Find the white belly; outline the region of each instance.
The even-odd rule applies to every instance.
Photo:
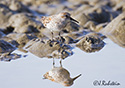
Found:
[[[46,26],[46,27],[52,31],[61,31],[66,25],[66,21],[57,20],[53,20],[49,22]]]

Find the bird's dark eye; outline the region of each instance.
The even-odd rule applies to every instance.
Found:
[[[64,16],[68,17],[70,16],[66,15]]]

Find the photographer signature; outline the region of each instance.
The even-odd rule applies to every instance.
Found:
[[[110,81],[100,80],[95,80],[93,83],[94,86],[119,86],[120,84],[120,83],[116,81],[112,81],[108,80]]]

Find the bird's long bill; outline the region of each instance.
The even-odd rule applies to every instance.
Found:
[[[70,20],[71,20],[75,22],[79,23],[79,22],[71,17],[70,16]]]
[[[81,74],[73,78],[73,81],[77,79],[77,78],[81,76]]]

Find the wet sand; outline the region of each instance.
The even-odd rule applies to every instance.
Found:
[[[125,47],[125,1],[123,0],[69,0],[52,0],[54,1],[46,0],[0,0],[0,54],[0,61],[10,62],[11,60],[15,60],[20,59],[27,56],[29,52],[30,53],[41,59],[61,59],[64,61],[73,55],[77,54],[77,52],[74,53],[74,49],[78,48],[84,53],[89,54],[93,54],[97,52],[100,53],[103,48],[107,46],[107,41],[106,43],[104,39],[109,39],[119,46],[123,48]],[[50,31],[46,28],[45,28],[40,20],[42,16],[47,16],[57,14],[61,12],[65,11],[70,13],[72,17],[79,21],[79,23],[78,24],[71,21],[66,26],[61,32],[61,38],[55,30],[54,34],[54,38],[52,41],[51,36],[51,31]],[[24,53],[24,54],[25,55],[14,52],[15,50]]]

